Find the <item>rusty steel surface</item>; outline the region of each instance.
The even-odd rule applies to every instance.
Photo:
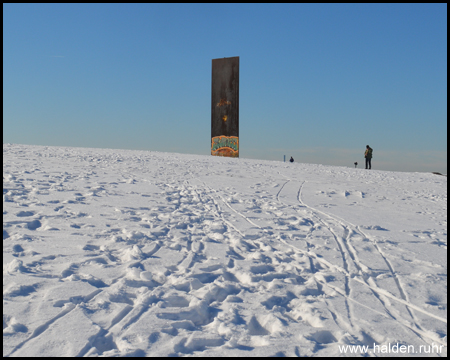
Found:
[[[239,57],[229,57],[231,58],[212,59],[212,89],[211,94],[212,98],[211,107],[211,154],[217,156],[222,156],[239,157]]]

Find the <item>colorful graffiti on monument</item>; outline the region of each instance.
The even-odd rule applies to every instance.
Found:
[[[235,157],[239,157],[239,138],[235,136],[217,136],[212,138],[211,155],[218,156]]]

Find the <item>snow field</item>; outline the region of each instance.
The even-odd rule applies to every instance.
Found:
[[[442,355],[446,355],[447,327],[447,178],[433,174],[388,172],[305,164],[138,151],[47,147],[3,144],[3,356],[341,356],[339,345],[382,345],[399,343],[407,345],[445,345]]]

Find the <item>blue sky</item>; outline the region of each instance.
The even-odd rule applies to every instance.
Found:
[[[240,157],[279,160],[292,155],[297,162],[350,166],[356,161],[362,166],[365,147],[368,143],[374,149],[373,168],[382,170],[447,172],[447,4],[20,4],[3,4],[3,143],[152,150],[210,155],[211,109],[211,59],[240,56]]]

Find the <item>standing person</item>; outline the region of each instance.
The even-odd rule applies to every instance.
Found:
[[[294,162],[294,160],[292,156],[291,157],[289,161],[292,163]]]
[[[365,160],[365,169],[371,169],[371,161],[373,149],[368,145],[366,146],[366,150],[364,154]]]

